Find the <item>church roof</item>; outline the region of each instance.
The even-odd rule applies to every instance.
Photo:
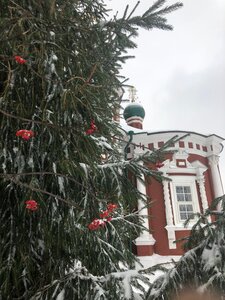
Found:
[[[170,130],[154,131],[139,129],[133,127],[126,124],[120,124],[121,128],[127,133],[131,131],[133,131],[133,134],[142,134],[151,135],[167,133],[178,133],[189,134],[193,134],[198,135],[202,137],[207,138],[211,136],[217,137],[219,140],[224,141],[225,139],[225,138],[222,137],[215,134],[204,134],[192,131],[176,130]]]

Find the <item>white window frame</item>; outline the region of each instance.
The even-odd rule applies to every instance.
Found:
[[[181,176],[183,177],[175,176],[171,176],[172,182],[170,182],[171,197],[173,210],[174,214],[174,220],[175,226],[182,226],[182,228],[185,221],[180,219],[179,201],[177,199],[176,186],[190,186],[192,199],[192,202],[187,202],[187,204],[192,204],[194,213],[199,212],[200,212],[199,201],[196,186],[196,176]],[[195,219],[191,219],[189,223],[190,227],[196,221],[196,217]]]

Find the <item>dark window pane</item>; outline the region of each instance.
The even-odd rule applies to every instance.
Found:
[[[183,212],[184,211],[186,211],[186,209],[185,205],[179,205],[179,210]]]
[[[193,212],[193,206],[191,205],[186,205],[186,210],[189,212]]]
[[[191,194],[185,194],[185,201],[192,201],[192,199]]]
[[[181,186],[176,186],[176,193],[183,193],[183,187]]]
[[[177,194],[177,200],[180,201],[185,201],[185,195],[183,194]]]
[[[184,193],[191,193],[190,186],[185,186],[183,187],[184,189]]]
[[[185,213],[180,213],[180,219],[182,220],[186,220],[187,218],[187,214]]]
[[[181,220],[185,220],[190,217],[191,217],[192,220],[194,218],[193,213],[193,206],[191,205],[187,205],[183,204],[185,205],[179,205],[180,214],[180,218]]]
[[[189,211],[187,214],[188,218],[191,217],[191,219],[195,219],[194,218],[193,212],[189,213]]]

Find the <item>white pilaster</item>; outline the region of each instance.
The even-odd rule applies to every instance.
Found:
[[[208,159],[211,171],[212,178],[213,184],[214,194],[215,198],[222,196],[224,193],[221,179],[218,167],[219,157],[218,155],[212,155],[208,157]]]
[[[154,245],[156,241],[155,240],[152,235],[152,234],[149,233],[149,225],[148,210],[145,203],[141,199],[138,200],[138,205],[139,215],[143,217],[144,222],[143,224],[147,231],[145,231],[135,240],[135,244],[138,245]],[[146,195],[146,192],[145,179],[143,174],[141,177],[141,180],[137,178],[137,188],[140,193],[144,195]],[[140,162],[140,164],[143,164],[143,162]]]
[[[169,245],[169,249],[176,249],[176,245],[174,242],[176,238],[175,237],[175,233],[173,221],[172,207],[171,205],[169,189],[169,182],[168,180],[164,180],[162,181],[163,187],[164,196],[165,206],[166,220],[167,224],[165,228],[166,228],[167,232]],[[166,175],[165,173],[164,176]]]
[[[169,186],[169,182],[167,180],[163,180],[162,182],[163,186],[164,197],[166,212],[165,210],[166,214],[166,217],[167,225],[171,226],[172,224],[173,226],[173,220],[172,209],[170,199]]]

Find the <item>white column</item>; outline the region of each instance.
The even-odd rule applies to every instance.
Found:
[[[222,196],[224,193],[221,179],[218,167],[219,157],[218,155],[212,155],[208,157],[208,159],[211,171],[212,178],[213,184],[214,194],[215,198]]]
[[[149,227],[148,210],[145,203],[140,199],[138,200],[138,205],[139,215],[143,217],[144,222],[143,224],[147,231],[143,231],[139,237],[135,240],[135,244],[138,245],[153,245],[155,244],[155,240],[152,235],[152,234],[149,233]],[[145,179],[143,174],[141,177],[142,180],[138,179],[137,180],[137,188],[140,193],[144,195],[146,195],[146,192]],[[140,162],[140,164],[143,164],[143,162]]]

